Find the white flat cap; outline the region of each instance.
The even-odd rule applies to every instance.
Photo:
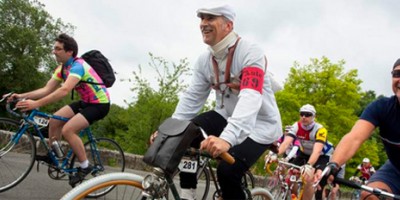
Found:
[[[236,15],[232,7],[228,5],[225,5],[216,7],[208,8],[201,8],[196,11],[198,17],[201,17],[201,14],[207,14],[217,16],[223,16],[233,22],[235,18]]]

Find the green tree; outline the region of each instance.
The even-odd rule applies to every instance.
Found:
[[[133,72],[133,78],[128,80],[134,83],[133,89],[131,90],[137,94],[136,101],[130,104],[127,110],[127,131],[116,132],[116,140],[123,146],[125,150],[132,153],[143,154],[146,152],[149,137],[166,118],[171,116],[175,108],[178,101],[178,94],[184,90],[187,85],[183,82],[183,78],[189,74],[189,71],[187,59],[180,60],[178,64],[167,62],[164,58],[154,56],[150,53],[150,58],[149,67],[157,73],[156,79],[158,84],[158,89],[152,89],[151,84],[143,77],[141,65],[138,70]]]
[[[55,20],[44,9],[44,5],[35,0],[0,0],[0,78],[0,95],[11,91],[18,92],[30,91],[43,86],[49,78],[52,70],[51,68],[57,65],[51,53],[55,37],[62,32],[69,32],[73,31],[73,26],[69,24],[65,24],[59,19]]]
[[[344,60],[337,63],[333,63],[325,56],[320,59],[310,59],[311,63],[306,65],[302,66],[295,62],[284,84],[284,90],[276,94],[277,101],[281,112],[283,124],[291,124],[299,119],[298,113],[301,106],[305,104],[310,104],[314,105],[317,111],[317,121],[323,124],[328,130],[330,141],[336,144],[341,137],[349,131],[357,117],[354,113],[360,108],[359,101],[361,97],[361,81],[357,77],[357,70],[351,70],[344,73]]]
[[[317,111],[317,116],[316,120],[327,128],[328,132],[328,140],[336,145],[345,134],[349,132],[357,119],[360,112],[374,97],[374,93],[370,91],[365,93],[361,91],[360,85],[362,81],[357,78],[357,70],[344,71],[344,67],[345,61],[340,61],[337,63],[333,63],[325,56],[320,59],[310,59],[310,63],[302,66],[295,62],[284,84],[284,89],[276,94],[277,102],[281,113],[283,125],[292,124],[299,120],[299,108],[305,104],[310,104],[314,105]],[[379,149],[375,138],[372,138],[363,145],[354,158],[348,164],[347,171],[351,171],[357,162],[367,155],[373,160],[379,160]],[[262,170],[263,161],[259,161],[257,172]],[[372,148],[368,147],[375,146]]]

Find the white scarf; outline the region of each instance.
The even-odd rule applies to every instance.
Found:
[[[305,125],[301,124],[301,126],[304,130],[309,131],[314,127],[315,123],[315,121],[314,121],[308,125]]]
[[[228,53],[228,51],[229,47],[233,46],[236,41],[238,37],[238,35],[233,31],[231,31],[228,35],[215,45],[214,46],[210,46],[209,49],[211,53],[216,59],[220,60],[225,58]]]

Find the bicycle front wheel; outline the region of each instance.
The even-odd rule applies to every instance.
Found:
[[[273,200],[273,198],[271,194],[270,195],[269,191],[263,188],[255,188],[251,190],[252,199],[255,200]]]
[[[90,179],[97,176],[114,172],[123,172],[125,168],[125,160],[124,153],[121,147],[113,140],[106,138],[96,138],[95,143],[87,142],[85,143],[85,147],[86,155],[88,159],[90,164],[93,165],[94,169],[91,174],[87,175],[85,179]],[[113,189],[112,185],[111,187],[107,188],[103,188],[103,190],[96,190],[96,192],[88,195],[90,197],[98,197],[103,195],[107,193]],[[79,162],[75,154],[71,162],[71,168],[75,168],[79,166],[77,164]]]
[[[33,166],[35,160],[34,159],[36,153],[36,149],[33,137],[28,132],[24,133],[18,141],[13,140],[20,126],[19,122],[11,119],[5,118],[0,118],[0,192],[3,192],[15,186],[21,182],[30,172]]]
[[[91,194],[96,193],[97,190],[103,191],[108,188],[114,187],[114,190],[101,197],[101,199],[127,200],[147,199],[141,195],[143,190],[142,185],[143,177],[135,174],[127,173],[120,173],[112,173],[96,177],[84,182],[71,190],[60,199],[63,200],[78,200],[83,199]]]

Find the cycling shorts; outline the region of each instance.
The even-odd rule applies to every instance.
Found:
[[[371,177],[368,181],[368,183],[379,181],[379,182],[383,182],[389,186],[394,194],[400,194],[400,171],[388,160],[387,160],[384,165],[379,168]]]
[[[76,115],[77,114],[79,113],[82,114],[89,123],[90,124],[105,117],[108,113],[110,108],[110,104],[108,103],[97,103],[99,104],[86,103],[82,101],[78,101],[70,104],[69,106],[73,111]]]

